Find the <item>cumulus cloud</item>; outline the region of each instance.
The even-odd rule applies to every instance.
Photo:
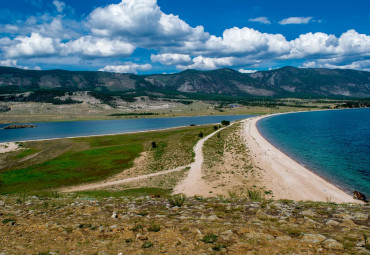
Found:
[[[232,66],[233,64],[233,58],[229,57],[217,58],[212,58],[200,56],[198,56],[191,61],[194,63],[187,65],[178,65],[177,68],[181,70],[188,69],[192,69],[207,70],[221,68],[219,67]]]
[[[105,7],[100,7],[96,9],[89,15],[87,24],[93,33],[100,36],[119,36],[124,37],[143,46],[157,44],[161,45],[176,44],[181,44],[185,41],[199,40],[203,38],[208,38],[209,34],[204,32],[203,26],[192,27],[175,15],[171,14],[166,14],[161,11],[156,0],[123,0],[118,4],[112,4]]]
[[[265,24],[271,24],[270,20],[266,17],[256,17],[258,18],[249,19],[249,21],[254,22]]]
[[[40,70],[42,69],[38,66],[31,67],[31,68],[29,67],[18,65],[18,61],[13,59],[8,59],[4,60],[0,60],[0,66],[14,67],[28,70],[29,69],[36,70]]]
[[[131,55],[135,49],[135,46],[129,43],[123,41],[117,40],[112,40],[105,38],[97,38],[90,36],[84,36],[86,37],[81,37],[76,40],[66,43],[64,54],[79,54],[86,57],[108,57],[127,56]]]
[[[55,7],[56,7],[57,11],[61,13],[65,8],[66,6],[64,2],[56,0],[55,0],[52,2]]]
[[[130,62],[127,62],[122,65],[110,65],[106,66],[103,68],[99,69],[99,71],[113,72],[116,73],[137,73],[138,70],[143,71],[147,71],[152,69],[152,65],[148,64],[138,64]]]
[[[252,70],[242,69],[237,70],[241,73],[244,73],[249,74],[257,72],[257,70]]]
[[[37,33],[32,33],[30,37],[26,37],[20,36],[16,37],[13,41],[14,44],[5,47],[5,54],[8,58],[29,57],[41,57],[53,55],[57,53],[60,46],[59,41],[52,38],[44,37]]]
[[[163,54],[153,55],[152,53],[151,57],[151,61],[154,62],[158,62],[164,65],[176,65],[189,63],[191,61],[191,57],[189,55],[183,54],[177,54],[165,53]]]
[[[314,17],[290,17],[285,19],[284,19],[280,21],[279,20],[279,24],[283,25],[292,24],[306,24],[310,22],[313,18]]]

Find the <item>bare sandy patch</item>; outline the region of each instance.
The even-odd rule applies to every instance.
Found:
[[[0,143],[0,154],[10,152],[15,151],[20,149],[18,145],[19,144],[17,144],[13,142],[9,142],[5,143]]]

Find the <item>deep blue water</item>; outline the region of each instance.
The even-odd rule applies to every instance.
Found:
[[[219,123],[223,120],[233,121],[251,117],[252,115],[225,115],[223,116],[206,116],[184,117],[162,118],[131,119],[109,120],[87,121],[57,122],[34,123],[38,126],[36,128],[16,129],[1,129],[8,125],[0,124],[0,142],[22,141],[26,141],[43,139],[60,138],[86,136],[94,135],[115,134],[139,131],[155,130],[183,126],[188,126],[192,124],[199,125],[217,123]]]
[[[356,189],[370,198],[370,108],[364,108],[362,109],[354,109],[327,111],[307,112],[287,114],[274,116],[262,119],[258,122],[257,126],[262,135],[278,148],[293,158],[300,163],[324,178],[340,187],[349,193]]]

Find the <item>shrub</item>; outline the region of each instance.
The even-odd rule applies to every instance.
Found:
[[[200,132],[198,135],[198,137],[203,137],[203,135],[204,137],[203,132]]]
[[[218,130],[218,126],[214,125],[216,126],[213,126],[214,130]]]
[[[222,249],[227,247],[227,245],[225,244],[215,244],[215,245],[212,249],[215,251],[220,251]]]
[[[156,224],[152,224],[148,229],[148,231],[153,232],[159,232],[161,228],[160,227],[160,226]]]
[[[157,146],[156,142],[152,142],[152,144],[151,142],[152,148],[156,148]]]
[[[185,201],[186,200],[186,196],[183,194],[176,194],[178,195],[171,196],[169,199],[169,201],[172,206],[176,206],[181,207]]]
[[[207,234],[209,235],[205,235],[201,241],[205,242],[206,243],[213,243],[217,241],[218,236],[214,234]]]
[[[252,201],[261,201],[263,198],[261,191],[253,189],[248,189],[247,194],[248,194],[248,198]]]
[[[1,222],[4,224],[8,224],[6,223],[12,222],[13,223],[14,222],[15,224],[15,220],[13,219],[5,219]]]
[[[224,120],[222,120],[221,123],[222,125],[226,126],[230,125],[230,121]]]
[[[142,246],[143,249],[144,247],[144,249],[153,247],[153,243],[149,242],[144,242]]]

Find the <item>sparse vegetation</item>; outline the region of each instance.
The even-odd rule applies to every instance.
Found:
[[[170,197],[169,196],[169,201],[172,206],[174,206],[181,207],[184,203],[186,200],[186,196],[183,194],[178,194],[174,195]]]
[[[202,239],[203,242],[208,243],[215,243],[217,241],[218,237],[217,235],[213,234],[209,234],[205,235]]]

